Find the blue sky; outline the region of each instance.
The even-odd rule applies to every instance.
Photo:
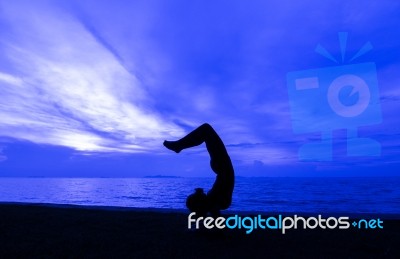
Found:
[[[399,175],[400,120],[398,114],[400,103],[399,77],[400,43],[397,38],[400,25],[400,3],[396,1],[313,1],[228,1],[97,1],[2,1],[0,5],[0,176],[68,176],[131,177],[147,175],[212,176],[204,146],[185,151],[177,156],[162,147],[162,140],[179,138],[203,122],[210,122],[219,133],[227,146],[238,175],[247,176],[342,176]],[[293,134],[286,78],[287,72],[339,65],[313,51],[319,43],[340,60],[338,32],[348,32],[346,55],[353,56],[367,41],[371,42],[373,49],[352,63],[376,62],[382,123],[360,127],[359,134],[377,140],[382,146],[381,157],[346,157],[346,128],[333,131],[333,160],[329,162],[305,162],[297,160],[300,145],[319,138],[321,133]]]

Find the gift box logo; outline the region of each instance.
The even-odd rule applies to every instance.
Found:
[[[362,138],[358,136],[358,127],[376,124],[380,123],[382,119],[379,98],[378,84],[375,63],[371,62],[354,64],[352,62],[373,48],[369,41],[352,57],[346,62],[345,51],[348,33],[339,33],[339,41],[341,49],[341,63],[320,45],[316,47],[316,52],[338,64],[336,66],[292,72],[287,73],[287,82],[291,111],[293,131],[297,134],[321,132],[321,140],[306,143],[299,148],[299,160],[332,161],[332,131],[336,129],[347,129],[347,156],[380,156],[381,146],[377,141],[369,138]]]

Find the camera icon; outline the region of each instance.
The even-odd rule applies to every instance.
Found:
[[[332,160],[332,131],[336,129],[347,129],[347,156],[379,156],[381,151],[380,143],[372,139],[358,137],[357,127],[378,124],[382,121],[379,99],[379,92],[377,78],[376,67],[373,62],[366,63],[352,64],[291,72],[287,73],[287,83],[292,120],[293,131],[297,134],[321,132],[321,140],[302,145],[299,150],[299,160],[305,160],[328,161]],[[316,49],[327,58],[334,59],[319,45]]]

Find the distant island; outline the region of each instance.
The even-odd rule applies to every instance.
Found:
[[[144,176],[144,178],[182,178],[181,176],[177,176],[161,175],[150,175],[148,176]]]

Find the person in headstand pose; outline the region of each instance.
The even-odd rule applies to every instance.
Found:
[[[196,212],[197,216],[205,216],[208,212],[213,216],[217,216],[220,214],[220,210],[225,210],[231,205],[234,186],[234,170],[231,160],[221,139],[212,127],[207,122],[194,130],[184,137],[176,141],[164,141],[164,146],[169,149],[177,153],[181,152],[184,149],[200,145],[205,142],[210,158],[210,163],[211,169],[217,174],[216,179],[210,191],[206,195],[201,188],[197,188],[194,194],[189,195],[186,201],[186,205],[191,212]]]

